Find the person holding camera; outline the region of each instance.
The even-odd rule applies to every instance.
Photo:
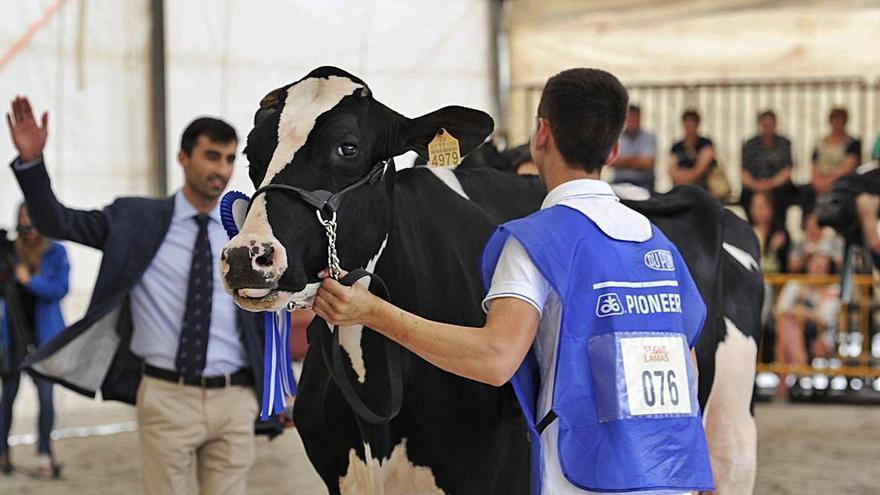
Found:
[[[67,294],[69,285],[69,264],[66,250],[60,243],[49,240],[33,227],[26,207],[23,203],[18,209],[17,226],[18,236],[14,244],[14,257],[9,264],[11,272],[4,286],[5,301],[0,336],[0,380],[2,384],[0,404],[0,471],[9,476],[13,470],[9,454],[8,438],[12,420],[13,404],[20,385],[20,366],[25,357],[65,328],[65,323],[60,309],[60,301]],[[54,422],[53,385],[51,381],[35,376],[34,381],[38,391],[39,405],[38,475],[48,477],[58,477],[60,470],[52,455],[50,437]]]

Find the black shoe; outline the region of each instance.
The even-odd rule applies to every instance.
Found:
[[[44,454],[41,454],[38,458],[37,476],[43,478],[51,478],[58,479],[61,475],[61,465],[57,464],[52,456]]]
[[[0,471],[4,475],[9,476],[14,472],[14,468],[8,457],[4,456],[5,457],[0,458]]]

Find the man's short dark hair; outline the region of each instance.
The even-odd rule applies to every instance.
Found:
[[[701,118],[699,112],[695,109],[686,109],[683,113],[681,118],[682,122],[689,120],[694,120],[699,125]]]
[[[587,172],[593,172],[601,169],[618,139],[626,116],[628,100],[628,93],[619,80],[610,73],[597,69],[576,68],[564,71],[550,78],[544,88],[538,110],[538,116],[548,120],[553,137],[562,156],[569,164],[577,166]]]
[[[628,108],[628,112],[631,113],[639,114],[640,116],[641,110],[639,106],[634,104],[630,104]]]
[[[213,142],[218,143],[229,143],[238,140],[236,132],[231,125],[221,120],[209,117],[200,117],[191,122],[186,128],[183,133],[180,146],[183,151],[190,156],[198,140],[199,136],[203,135]]]
[[[759,113],[757,121],[759,122],[765,118],[772,118],[774,122],[777,122],[777,117],[774,111],[769,109],[768,109]]]

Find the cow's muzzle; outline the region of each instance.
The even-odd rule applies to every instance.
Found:
[[[236,303],[244,309],[252,311],[264,311],[282,309],[287,303],[287,298],[278,289],[278,282],[287,267],[286,249],[274,238],[258,238],[257,236],[240,233],[228,243],[221,253],[220,270],[225,289],[232,295]]]

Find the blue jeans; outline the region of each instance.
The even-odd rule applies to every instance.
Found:
[[[40,408],[38,420],[39,437],[38,444],[38,454],[51,454],[51,433],[54,423],[53,382],[40,378],[34,379],[37,388]],[[9,447],[8,442],[9,433],[11,428],[13,404],[20,385],[20,372],[15,372],[0,379],[2,383],[2,397],[0,397],[0,439],[0,456],[8,454]]]

